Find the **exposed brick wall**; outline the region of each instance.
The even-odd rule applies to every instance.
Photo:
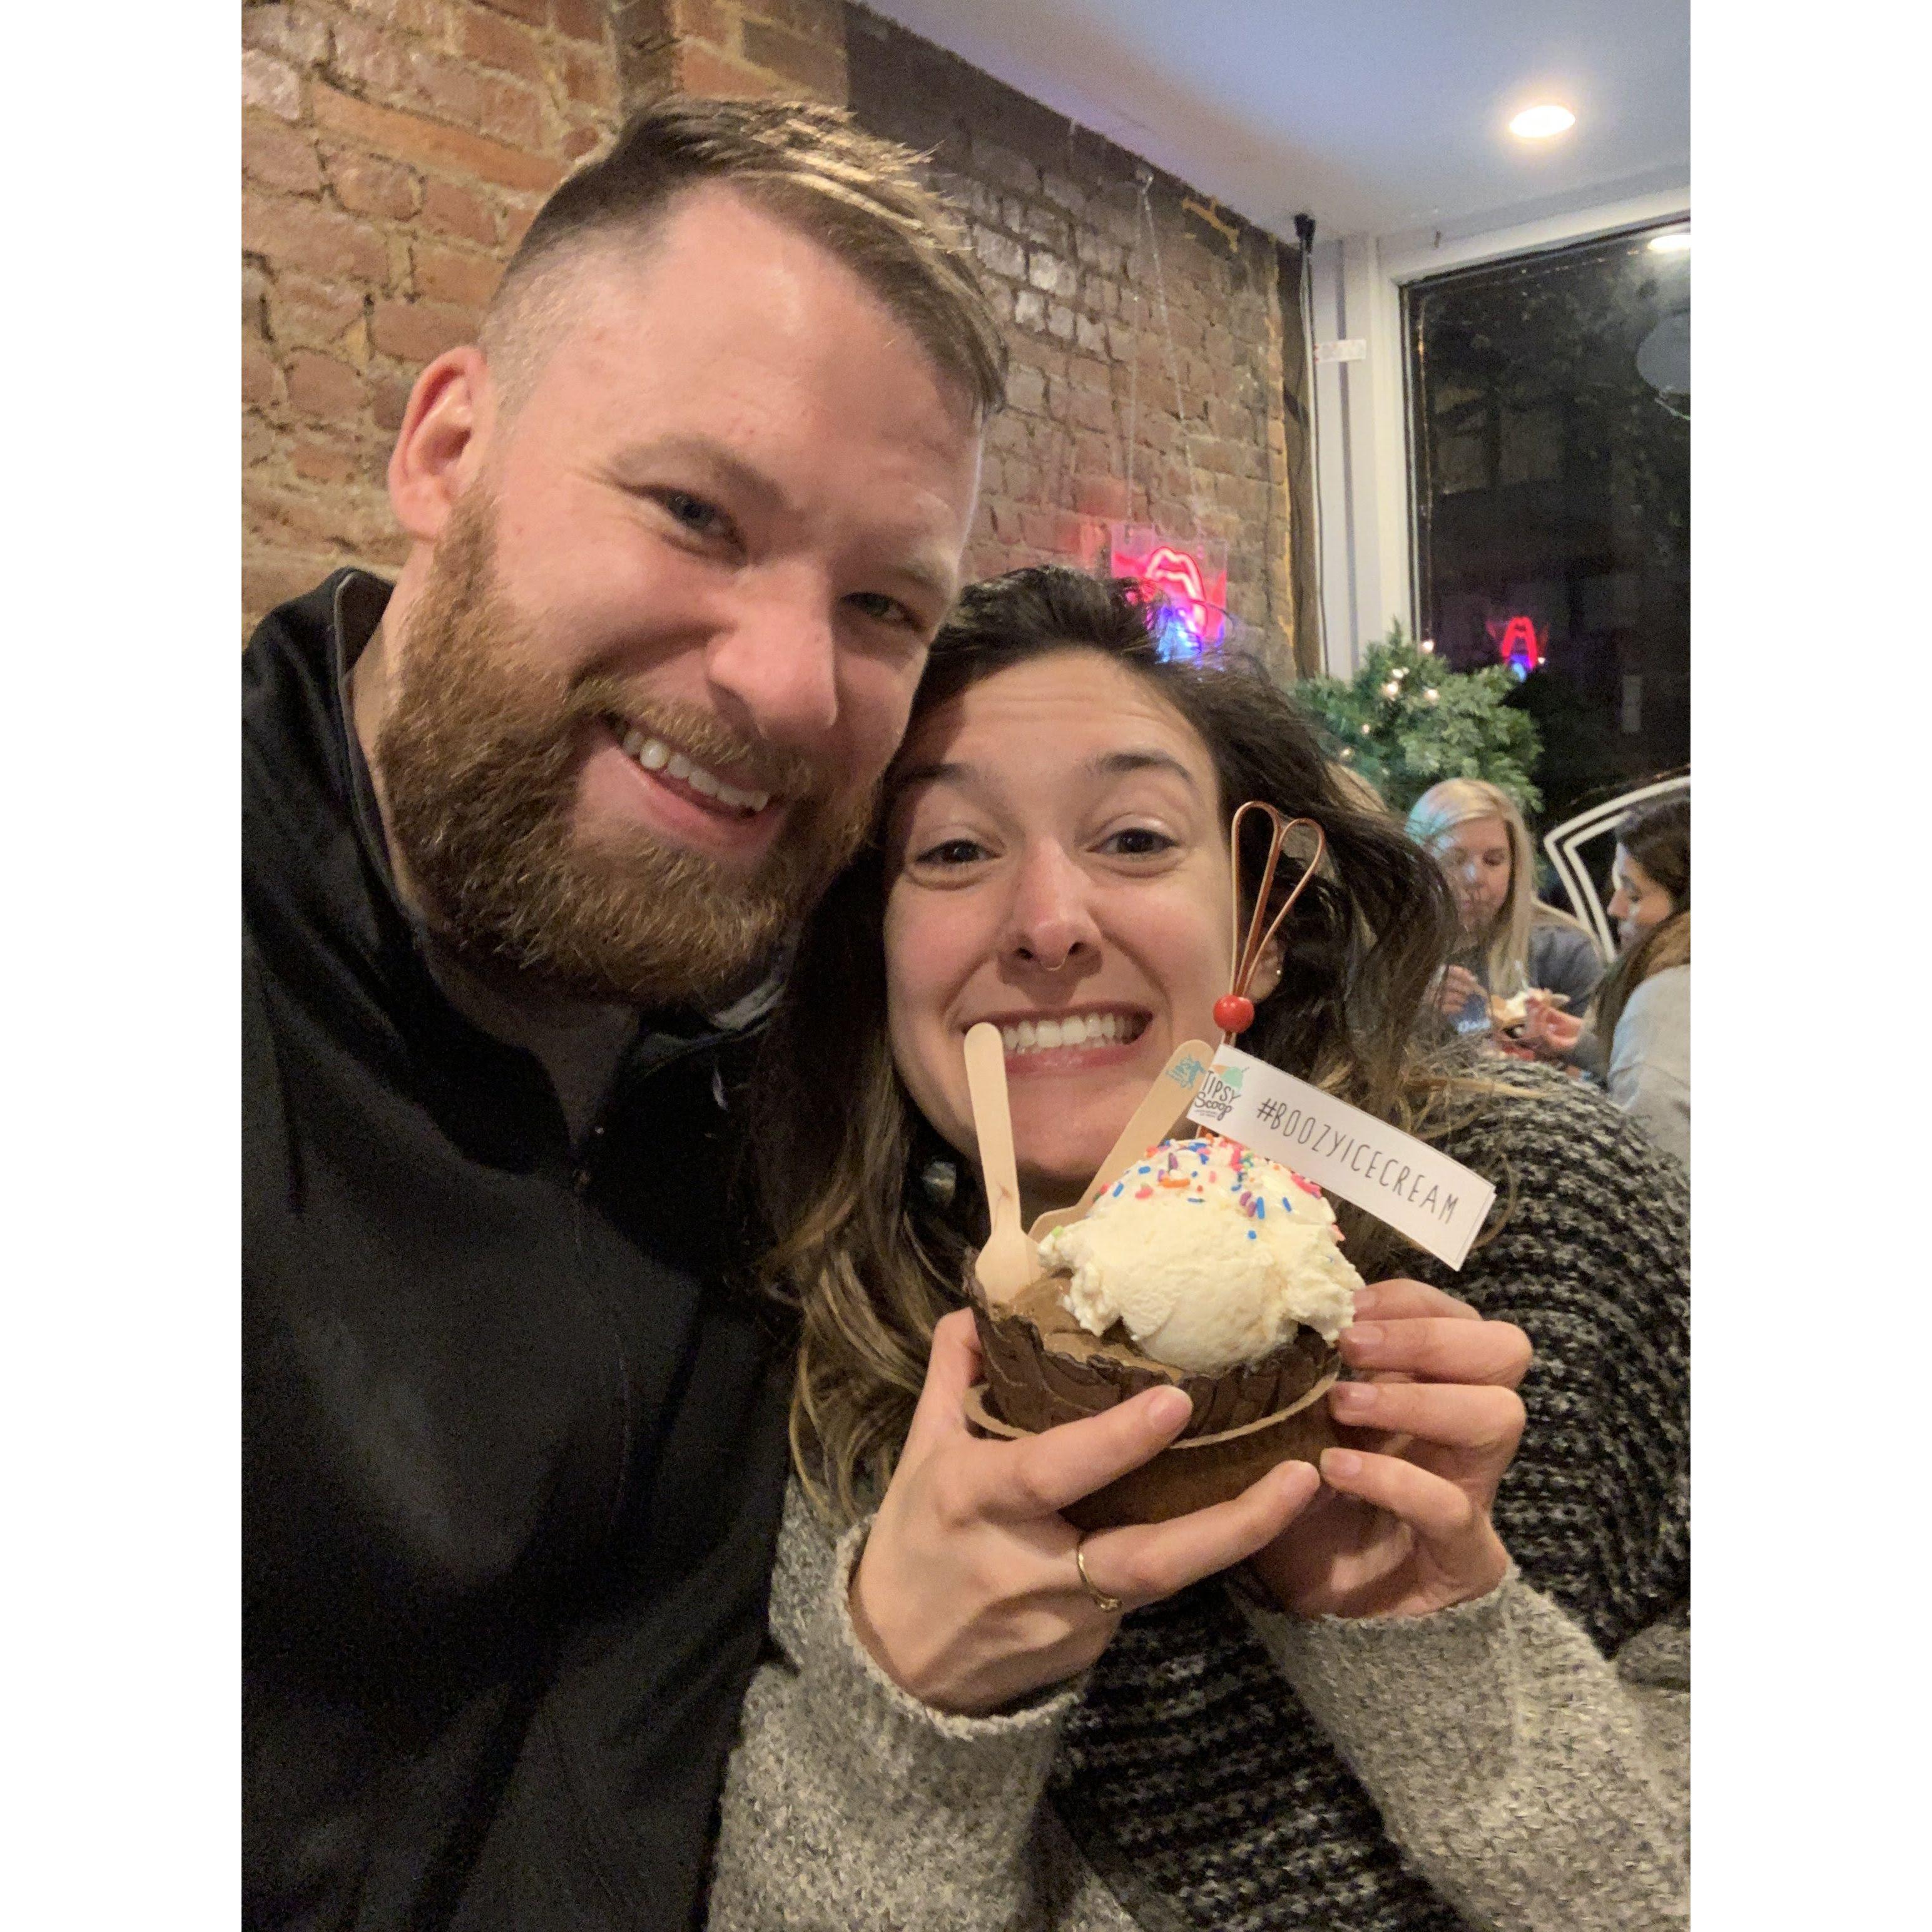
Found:
[[[1284,389],[1300,349],[1294,251],[1172,178],[1153,172],[1143,208],[1136,157],[856,5],[848,10],[849,104],[863,125],[933,154],[936,184],[970,219],[978,260],[1006,325],[1013,359],[1010,410],[994,425],[968,574],[978,576],[1040,560],[1095,561],[1114,520],[1154,524],[1171,537],[1220,536],[1228,544],[1228,608],[1242,636],[1285,674],[1308,658],[1312,639],[1297,650],[1289,505],[1291,459],[1300,448]]]
[[[843,106],[846,96],[844,0],[616,0],[615,11],[627,98],[668,89],[717,97],[805,98]]]
[[[504,262],[547,192],[614,126],[620,110],[617,53],[609,8],[600,0],[280,0],[243,8],[243,470],[244,624],[346,561],[393,568],[404,554],[383,489],[387,457],[412,381],[426,360],[471,334]]]
[[[1013,347],[1012,407],[992,428],[983,500],[968,566],[979,575],[1047,558],[1094,562],[1116,518],[1228,540],[1230,610],[1247,638],[1287,670],[1312,581],[1292,564],[1288,497],[1307,484],[1292,392],[1300,350],[1293,252],[1166,176],[1152,176],[1143,213],[1136,158],[868,12],[839,0],[253,0],[243,8],[244,626],[346,561],[393,569],[405,551],[388,507],[383,472],[410,385],[425,361],[472,333],[502,265],[547,192],[615,127],[626,103],[673,85],[694,92],[848,99],[862,124],[934,153],[936,181],[964,215]],[[1312,628],[1304,620],[1298,654],[1308,668]]]

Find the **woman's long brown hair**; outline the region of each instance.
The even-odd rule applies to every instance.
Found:
[[[985,1222],[974,1174],[918,1114],[894,1070],[886,1040],[882,928],[886,881],[877,833],[808,922],[754,1084],[752,1160],[760,1208],[774,1238],[760,1270],[764,1286],[797,1307],[800,1346],[792,1412],[793,1453],[802,1480],[821,1506],[846,1517],[888,1480],[923,1380],[934,1322],[962,1304],[964,1271]],[[1456,933],[1454,904],[1438,868],[1386,813],[1373,811],[1330,766],[1292,701],[1257,664],[1226,658],[1210,667],[1162,659],[1135,587],[1042,566],[970,586],[935,644],[913,708],[913,720],[1005,668],[1066,650],[1093,650],[1143,678],[1180,714],[1208,748],[1218,776],[1222,824],[1250,798],[1318,823],[1328,855],[1284,928],[1282,974],[1241,1041],[1244,1048],[1414,1134],[1438,1134],[1468,1098],[1512,1090],[1480,1079],[1428,1016],[1429,988]],[[1338,1201],[1352,1258],[1368,1279],[1387,1270],[1402,1244],[1384,1226]],[[1243,877],[1258,878],[1269,832],[1264,814],[1244,825]],[[1271,898],[1278,903],[1301,875],[1286,855]]]
[[[1594,1025],[1606,1060],[1612,1047],[1616,1029],[1630,997],[1646,979],[1670,967],[1689,964],[1690,956],[1690,804],[1688,797],[1676,797],[1635,808],[1618,821],[1615,832],[1616,842],[1670,896],[1672,913],[1616,960],[1597,995]]]

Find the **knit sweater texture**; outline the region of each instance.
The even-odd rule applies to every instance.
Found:
[[[720,1932],[822,1932],[934,1926],[964,1932],[1454,1932],[1652,1928],[1687,1922],[1688,1654],[1688,1203],[1684,1174],[1601,1095],[1527,1066],[1498,1076],[1524,1094],[1494,1102],[1442,1144],[1498,1185],[1498,1231],[1456,1274],[1418,1256],[1409,1269],[1529,1333],[1537,1357],[1522,1388],[1528,1424],[1494,1511],[1515,1567],[1489,1596],[1424,1618],[1296,1619],[1222,1579],[1130,1615],[1102,1658],[1081,1678],[998,1715],[968,1718],[932,1712],[892,1685],[857,1642],[845,1600],[866,1524],[834,1540],[794,1491],[781,1540],[767,1657],[752,1684],[727,1781],[709,1922]]]

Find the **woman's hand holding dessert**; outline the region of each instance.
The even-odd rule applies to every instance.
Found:
[[[1282,1607],[1303,1616],[1420,1616],[1487,1594],[1504,1578],[1510,1560],[1490,1516],[1496,1490],[1516,1450],[1525,1420],[1517,1388],[1532,1360],[1528,1338],[1514,1324],[1484,1318],[1467,1304],[1421,1282],[1395,1279],[1358,1292],[1355,1324],[1342,1333],[1341,1354],[1364,1379],[1337,1383],[1329,1399],[1346,1445],[1322,1455],[1323,1492],[1286,1532],[1252,1559],[1251,1568]]]
[[[904,1450],[853,1577],[850,1601],[856,1630],[874,1660],[900,1688],[934,1708],[962,1713],[986,1712],[1086,1668],[1112,1640],[1119,1617],[1100,1607],[1102,1594],[1129,1609],[1162,1598],[1274,1543],[1319,1488],[1314,1468],[1300,1462],[1278,1467],[1233,1500],[1162,1524],[1105,1529],[1083,1538],[1058,1512],[1150,1458],[1173,1438],[1190,1414],[1186,1398],[1174,1389],[1156,1390],[1090,1418],[1013,1441],[982,1440],[968,1432],[961,1404],[980,1366],[971,1316],[960,1311],[937,1324],[926,1383]]]
[[[1585,1028],[1582,1017],[1564,1012],[1534,992],[1529,997],[1519,1034],[1523,1042],[1540,1052],[1558,1057],[1566,1056],[1573,1052]]]

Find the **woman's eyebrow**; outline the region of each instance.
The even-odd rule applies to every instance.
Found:
[[[1199,787],[1194,776],[1181,760],[1166,752],[1148,748],[1121,750],[1101,754],[1088,761],[1087,769],[1096,776],[1115,777],[1145,770],[1163,771],[1178,777],[1191,789],[1198,793]]]
[[[1200,788],[1196,777],[1181,760],[1166,752],[1150,748],[1126,748],[1099,754],[1086,761],[1082,770],[1096,778],[1117,778],[1147,770],[1174,775],[1197,794]],[[914,786],[934,784],[969,786],[982,778],[979,767],[963,760],[932,760],[906,765],[892,772],[888,783],[888,797],[895,798]]]
[[[895,797],[914,785],[934,783],[966,783],[976,776],[976,767],[960,761],[932,761],[901,766],[890,775],[886,789],[889,797]]]

